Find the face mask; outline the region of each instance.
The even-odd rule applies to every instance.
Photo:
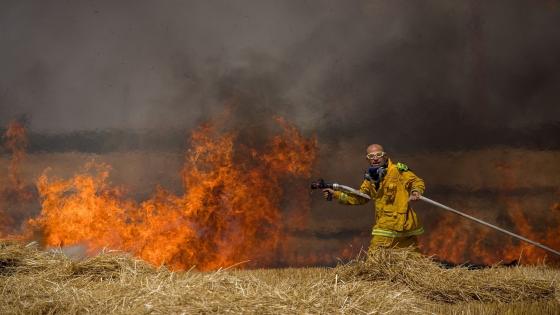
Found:
[[[387,170],[386,169],[384,166],[381,166],[377,167],[370,167],[368,168],[368,172],[369,176],[373,179],[375,183],[379,183],[385,175]]]

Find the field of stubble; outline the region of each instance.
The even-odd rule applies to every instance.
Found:
[[[333,268],[303,268],[239,270],[235,267],[211,272],[184,271],[173,272],[163,267],[156,268],[119,252],[108,252],[83,260],[72,260],[59,251],[41,251],[36,244],[27,245],[4,241],[0,245],[0,289],[2,293],[0,314],[147,314],[242,313],[277,314],[306,313],[311,314],[491,314],[556,314],[560,313],[559,270],[544,266],[522,267],[497,267],[475,270],[464,268],[444,268],[428,258],[406,250],[382,250],[368,257]]]

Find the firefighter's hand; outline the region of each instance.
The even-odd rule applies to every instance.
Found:
[[[323,197],[327,200],[331,201],[334,195],[334,190],[329,188],[325,188],[327,189],[323,189]]]
[[[409,198],[410,201],[415,201],[420,199],[421,195],[420,193],[416,191],[412,191]]]

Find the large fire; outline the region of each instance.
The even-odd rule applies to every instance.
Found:
[[[92,162],[85,166],[83,171],[68,179],[51,178],[47,169],[40,177],[37,182],[42,208],[39,217],[29,220],[29,226],[42,232],[45,244],[51,246],[84,245],[91,254],[106,247],[128,251],[156,265],[165,264],[175,269],[183,269],[195,266],[201,270],[208,270],[243,262],[248,266],[264,266],[272,264],[278,254],[279,245],[284,237],[284,214],[280,206],[283,198],[283,186],[289,181],[308,178],[316,158],[316,139],[303,137],[294,126],[279,118],[277,121],[284,131],[272,138],[264,148],[236,147],[236,137],[234,133],[220,131],[218,126],[204,125],[191,135],[191,148],[186,155],[182,172],[184,194],[176,195],[159,186],[151,198],[140,203],[126,197],[124,190],[108,183],[111,166]],[[309,211],[309,203],[302,203],[300,211]],[[300,190],[303,195],[308,195],[304,185]]]
[[[236,133],[227,131],[218,123],[202,125],[190,135],[190,148],[185,155],[181,175],[183,190],[180,195],[158,186],[152,196],[141,202],[131,198],[126,188],[112,185],[110,181],[111,165],[90,161],[78,172],[69,178],[55,178],[47,168],[37,179],[36,186],[40,207],[39,215],[32,215],[24,208],[29,201],[36,198],[21,178],[21,165],[28,142],[24,125],[16,122],[9,125],[3,137],[4,146],[11,155],[4,187],[0,187],[0,238],[41,239],[47,247],[82,245],[91,255],[105,248],[124,250],[156,265],[166,264],[177,271],[195,266],[201,270],[210,270],[241,263],[245,267],[263,267],[283,265],[300,266],[332,264],[336,257],[353,258],[370,241],[367,232],[352,237],[348,243],[318,249],[311,240],[304,247],[294,231],[309,230],[310,198],[307,184],[317,157],[318,146],[314,137],[306,138],[291,124],[278,117],[279,133],[261,146],[243,146]],[[490,264],[521,259],[521,263],[539,263],[545,259],[558,261],[542,250],[517,241],[452,214],[437,212],[424,221],[429,225],[426,234],[421,237],[421,251],[427,254],[435,254],[441,259],[456,263],[468,262]],[[506,194],[518,186],[518,179],[512,171],[519,166],[506,164],[495,165],[503,193],[498,192],[491,211],[470,212],[476,216],[504,227],[554,248],[560,248],[557,228],[537,229],[547,219],[547,226],[557,226],[560,222],[559,203],[548,205],[548,212],[528,215],[523,209],[538,207],[523,202],[523,198]],[[14,223],[14,212],[19,219],[26,218],[23,228]],[[469,212],[469,198],[460,209]]]

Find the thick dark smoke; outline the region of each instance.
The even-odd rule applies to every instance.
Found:
[[[364,163],[362,153],[368,143],[379,142],[391,153],[414,158],[407,162],[428,182],[428,191],[441,201],[488,211],[492,218],[509,227],[508,216],[500,220],[510,199],[517,201],[527,213],[535,208],[542,218],[535,226],[550,222],[549,203],[557,200],[557,153],[560,145],[560,0],[434,1],[379,0],[335,1],[136,1],[4,1],[0,2],[0,127],[19,117],[27,117],[30,153],[77,151],[81,153],[145,152],[180,151],[185,148],[185,135],[202,122],[219,117],[240,133],[241,141],[260,143],[274,127],[272,116],[284,116],[308,134],[316,134],[321,148],[318,171],[326,178],[354,185],[360,182]],[[373,215],[370,207],[345,208],[321,204],[320,222],[335,222],[318,230],[294,230],[295,237],[367,241]],[[180,168],[181,156],[165,162],[122,162],[126,158],[113,157],[123,171],[116,178],[174,182],[180,186],[179,177],[171,178],[171,166]],[[429,230],[439,224],[437,211],[426,209],[423,215]],[[52,160],[67,162],[55,154]],[[318,197],[313,211],[319,213]],[[35,164],[46,163],[40,156]]]
[[[260,129],[268,116],[283,115],[304,128],[318,133],[322,142],[351,141],[361,145],[372,141],[383,142],[390,148],[403,151],[478,147],[498,144],[525,146],[559,147],[558,138],[550,139],[550,132],[559,131],[560,105],[560,6],[557,1],[356,1],[352,2],[330,1],[168,1],[164,3],[148,1],[3,1],[0,6],[0,126],[21,114],[30,114],[32,131],[57,133],[84,130],[190,129],[202,120],[221,112],[227,103],[234,107],[234,121]],[[128,142],[126,136],[117,142]]]

